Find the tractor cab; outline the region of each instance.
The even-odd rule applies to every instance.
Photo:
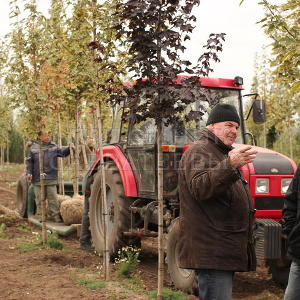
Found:
[[[242,113],[241,98],[241,86],[234,86],[232,79],[230,89],[228,80],[217,79],[207,79],[202,83],[208,85],[199,87],[201,96],[194,102],[188,105],[182,115],[189,116],[196,112],[200,112],[201,118],[197,120],[190,120],[182,117],[181,121],[163,128],[163,144],[162,148],[164,160],[164,195],[169,198],[177,198],[177,170],[180,159],[183,152],[189,144],[198,140],[200,131],[206,127],[206,122],[212,106],[218,103],[225,103],[234,105],[238,112]],[[134,176],[137,186],[138,197],[150,199],[156,199],[156,158],[157,154],[156,141],[156,136],[157,132],[154,118],[137,123],[129,119],[129,121],[124,121],[124,113],[128,113],[129,108],[124,103],[114,106],[114,119],[111,134],[110,144],[119,145],[126,156],[133,170]],[[237,140],[238,143],[244,143],[245,139],[245,134],[244,125],[242,125]]]

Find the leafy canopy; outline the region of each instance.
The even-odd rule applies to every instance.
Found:
[[[197,96],[197,89],[199,82],[197,76],[202,75],[207,76],[211,70],[210,60],[219,61],[217,52],[222,51],[222,44],[225,34],[211,34],[206,46],[207,52],[201,55],[196,66],[192,66],[190,61],[181,59],[180,55],[185,50],[184,41],[189,40],[197,18],[192,14],[193,7],[200,4],[200,0],[129,0],[123,6],[120,23],[116,27],[119,31],[119,38],[125,35],[129,48],[130,59],[128,70],[136,82],[133,88],[128,90],[129,104],[132,109],[131,119],[137,122],[150,117],[155,119],[157,124],[161,124],[163,120],[167,123],[178,121],[178,113],[182,112],[188,103],[192,102]],[[181,84],[177,84],[177,78],[180,73],[187,73],[193,76],[185,80]],[[198,114],[193,114],[194,118]]]

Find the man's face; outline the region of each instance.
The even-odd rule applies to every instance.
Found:
[[[211,124],[211,130],[225,145],[230,146],[235,142],[237,136],[237,132],[239,128],[239,124],[235,122],[231,121],[225,121],[227,122],[222,122]]]
[[[41,142],[46,143],[50,141],[49,135],[47,133],[43,133],[40,137]]]

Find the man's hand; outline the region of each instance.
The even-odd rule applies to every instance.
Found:
[[[70,151],[71,151],[75,152],[76,150],[76,148],[72,143],[69,147]]]
[[[32,182],[32,174],[27,174],[27,179],[29,184],[33,183]]]
[[[250,146],[245,146],[239,149],[234,149],[228,153],[230,163],[233,168],[239,168],[243,166],[248,163],[250,163],[255,159],[257,151],[253,150],[250,150],[253,148]]]

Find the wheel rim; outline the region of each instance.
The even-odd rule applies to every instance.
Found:
[[[112,233],[114,225],[114,211],[113,194],[110,188],[107,185],[106,195],[106,199],[108,214],[107,233],[109,235]],[[96,210],[98,215],[97,220],[97,226],[101,234],[103,235],[103,210],[101,198],[101,192],[99,192],[98,197],[97,206]]]
[[[187,279],[187,278],[191,277],[194,271],[188,269],[184,269],[179,267],[179,258],[178,243],[176,243],[175,250],[175,265],[177,268],[179,274],[183,277]]]
[[[16,207],[17,205],[17,209],[20,213],[22,211],[23,207],[23,202],[19,200],[21,199],[18,197],[17,196]],[[20,196],[18,195],[23,195],[23,188],[20,186],[18,186],[17,195]]]
[[[113,230],[114,222],[114,207],[113,198],[113,194],[110,188],[108,186],[107,188],[106,195],[107,199],[107,203],[108,217],[108,225],[107,223],[108,230],[108,234],[111,234]]]

